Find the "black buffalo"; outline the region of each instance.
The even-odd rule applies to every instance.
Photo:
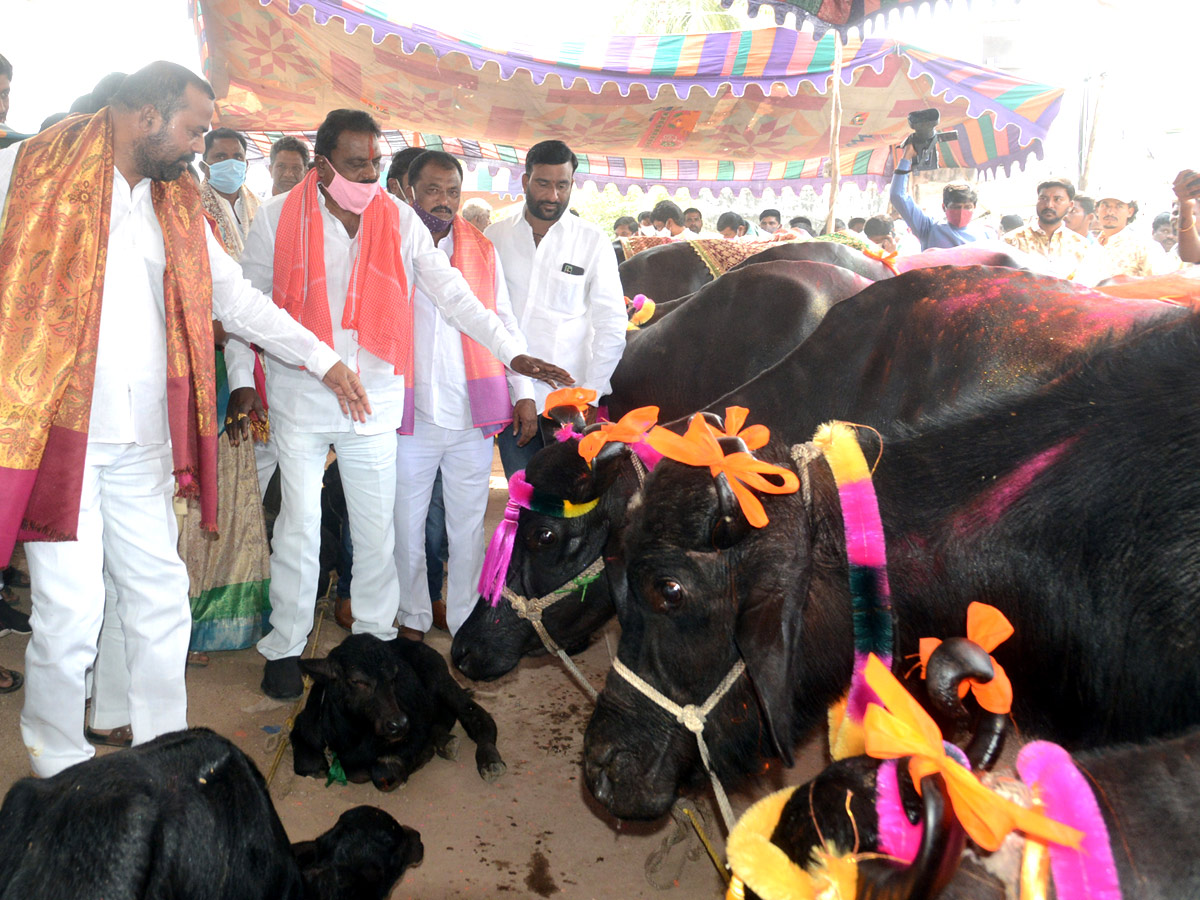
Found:
[[[920,636],[955,633],[973,599],[996,605],[1014,624],[1017,634],[994,653],[1014,681],[1014,718],[1027,736],[1046,736],[1074,749],[1168,734],[1200,721],[1200,675],[1193,624],[1200,609],[1200,481],[1192,477],[1192,463],[1200,449],[1200,318],[1192,316],[1078,353],[1048,383],[946,415],[912,435],[886,429],[883,455],[874,480],[887,539],[897,661],[915,653]],[[740,657],[748,668],[709,720],[706,734],[718,770],[727,776],[749,773],[767,757],[783,757],[825,717],[825,709],[846,691],[852,671],[853,635],[840,504],[828,465],[820,458],[807,467],[812,485],[811,511],[800,493],[764,499],[771,524],[752,530],[708,472],[664,460],[651,476],[625,532],[628,593],[617,593],[621,661],[678,703],[702,702]],[[692,737],[611,673],[585,737],[586,777],[594,793],[620,817],[655,817],[665,811],[698,759]],[[760,455],[796,470],[787,447],[772,443]]]
[[[386,897],[407,866],[420,862],[424,852],[418,834],[373,807],[359,807],[344,814],[330,831],[311,842],[290,845],[260,774],[251,760],[231,742],[204,728],[168,734],[140,746],[78,764],[49,779],[21,778],[9,791],[0,810],[0,899],[75,900],[79,898],[209,900],[355,900]]]
[[[847,269],[825,263],[778,261],[745,267],[725,275],[700,290],[668,316],[629,335],[622,358],[612,376],[608,408],[614,421],[633,409],[656,404],[664,422],[694,412],[758,375],[804,342],[834,305],[857,294],[872,283]]]
[[[1182,307],[1155,301],[1120,301],[1070,283],[1006,269],[945,267],[914,272],[872,286],[830,308],[809,339],[767,371],[707,408],[721,414],[728,405],[743,405],[787,442],[807,441],[820,423],[836,417],[881,428],[893,422],[915,423],[952,403],[1000,393],[1050,377],[1067,357],[1107,334],[1123,335],[1137,323],[1175,321],[1187,314]],[[619,471],[593,476],[577,457],[574,440],[539,451],[526,475],[538,489],[575,502],[601,497],[597,510],[569,521],[523,509],[508,578],[508,588],[525,597],[537,597],[561,587],[584,571],[607,546],[614,549],[625,520],[624,507],[637,485],[631,458],[625,455]],[[452,659],[469,678],[496,678],[510,670],[523,655],[542,649],[533,627],[501,600],[495,609],[482,600],[455,637]],[[547,632],[563,648],[583,649],[591,633],[613,615],[609,574],[603,580],[567,593],[542,613]]]
[[[457,757],[458,739],[450,733],[458,720],[476,745],[476,764],[481,777],[492,782],[507,769],[496,748],[497,731],[494,720],[450,675],[446,662],[437,651],[421,642],[400,638],[385,642],[369,634],[350,635],[324,659],[302,660],[302,669],[314,679],[314,686],[291,734],[295,772],[300,775],[325,776],[330,768],[324,751],[328,747],[338,758],[348,780],[358,783],[370,781],[380,790],[390,791],[402,784],[436,753],[451,760]]]

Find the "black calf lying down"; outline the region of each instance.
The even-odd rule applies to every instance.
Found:
[[[316,682],[291,736],[296,774],[323,776],[330,770],[325,748],[335,753],[348,779],[359,784],[370,780],[379,790],[390,791],[406,781],[410,775],[432,758],[434,752],[450,760],[457,757],[458,739],[450,733],[457,719],[477,746],[476,759],[479,774],[490,783],[507,771],[495,745],[497,734],[495,722],[452,677],[441,654],[422,643],[400,638],[386,642],[368,634],[350,635],[324,659],[302,661],[302,667]]]
[[[400,826],[389,814],[368,806],[352,809],[319,839],[291,846],[254,762],[229,741],[204,728],[167,734],[138,747],[81,763],[49,779],[23,778],[11,787],[0,812],[0,900],[133,900],[168,897],[176,900],[372,900],[386,897],[408,866],[420,861],[424,852],[417,831]]]

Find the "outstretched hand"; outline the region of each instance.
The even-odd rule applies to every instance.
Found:
[[[518,355],[511,360],[509,367],[515,372],[542,381],[554,387],[572,385],[576,383],[573,377],[565,370],[538,358],[525,355]]]
[[[359,378],[349,367],[339,361],[328,370],[322,380],[336,394],[343,414],[350,415],[354,421],[365,422],[367,417],[372,411],[366,391]]]

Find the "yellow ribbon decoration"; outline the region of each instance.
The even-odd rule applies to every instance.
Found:
[[[1011,830],[1020,830],[1028,837],[1078,849],[1083,836],[1081,832],[1003,798],[983,786],[974,775],[946,754],[940,730],[929,716],[873,653],[868,660],[865,672],[867,682],[887,708],[873,703],[868,708],[864,721],[867,755],[881,759],[910,757],[909,772],[919,792],[921,781],[926,775],[937,773],[943,776],[954,813],[972,840],[986,851],[995,851]]]

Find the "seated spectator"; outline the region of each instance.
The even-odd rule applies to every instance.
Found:
[[[717,230],[724,239],[731,240],[744,237],[747,232],[747,222],[738,214],[728,210],[719,216],[717,222]]]
[[[485,230],[491,223],[493,211],[491,205],[481,198],[474,198],[465,202],[462,207],[461,214],[464,219],[481,231]]]
[[[759,213],[759,226],[761,230],[768,234],[773,234],[780,229],[782,220],[780,211],[777,209],[768,208]]]
[[[703,231],[703,215],[699,209],[694,207],[689,207],[683,211],[685,228],[698,235]]]
[[[861,234],[864,229],[866,219],[862,217],[854,217],[849,220],[848,227],[850,231]]]
[[[1025,223],[1022,217],[1016,214],[1008,214],[1003,216],[1000,221],[1000,234],[1005,235],[1012,231],[1023,227]]]
[[[895,170],[891,184],[890,201],[920,241],[921,249],[948,248],[971,242],[992,238],[994,234],[991,229],[978,223],[971,223],[977,201],[977,194],[969,184],[962,182],[947,184],[943,189],[943,219],[935,222],[913,201],[908,191],[908,180],[916,149],[910,144]]]
[[[653,223],[651,211],[647,210],[638,214],[639,231],[642,236],[653,236],[657,233]]]
[[[863,232],[866,237],[889,254],[897,252],[897,243],[893,223],[890,217],[885,215],[877,215],[865,220]]]
[[[272,196],[287,193],[301,181],[307,172],[309,161],[309,151],[307,146],[295,137],[285,136],[274,142],[270,150],[269,161],[269,169],[272,179]]]
[[[638,221],[631,216],[622,216],[614,221],[614,234],[616,238],[627,238],[635,236],[638,232]]]
[[[810,218],[803,216],[796,216],[789,219],[788,228],[802,230],[808,233],[810,236],[815,234],[815,230]]]
[[[1177,239],[1171,213],[1164,212],[1157,215],[1152,222],[1152,238],[1162,246],[1164,250],[1169,253],[1176,245]]]
[[[407,171],[411,163],[426,150],[421,147],[408,147],[393,154],[385,182],[387,191],[405,203],[409,202]]]

